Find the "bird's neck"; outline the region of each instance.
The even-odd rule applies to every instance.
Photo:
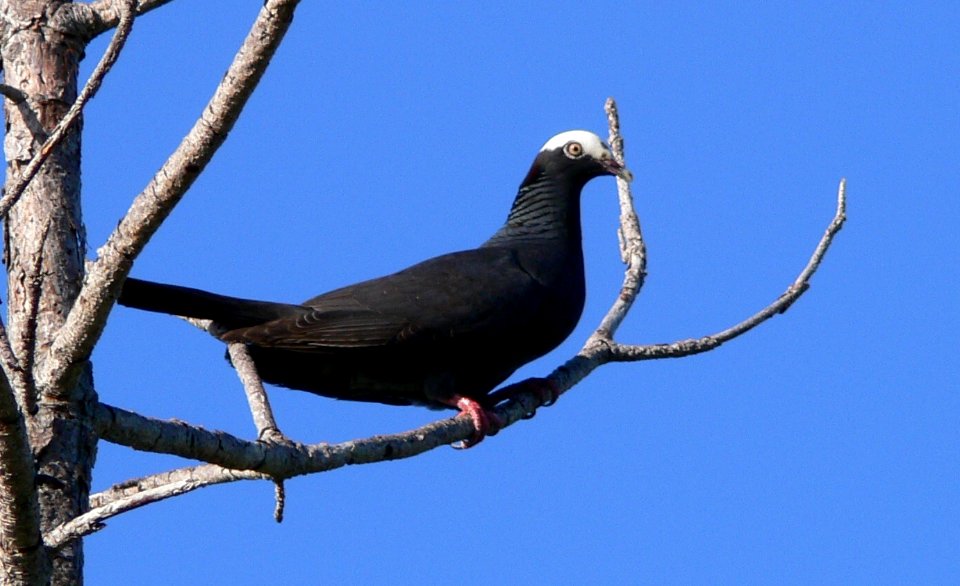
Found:
[[[505,223],[483,246],[497,246],[523,241],[537,241],[558,240],[579,247],[581,240],[580,213],[580,192],[583,186],[555,180],[545,175],[540,175],[527,180],[521,187]]]

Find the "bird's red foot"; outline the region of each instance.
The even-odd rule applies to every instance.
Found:
[[[519,395],[525,392],[531,392],[536,395],[540,406],[548,406],[553,404],[558,398],[560,393],[560,389],[552,380],[545,378],[530,378],[495,391],[488,396],[491,405],[496,405],[507,400],[514,399]],[[532,418],[535,414],[535,409],[525,415],[525,418]]]
[[[457,449],[467,449],[479,443],[488,435],[494,435],[503,427],[503,422],[494,412],[486,410],[480,403],[473,399],[466,397],[457,397],[454,405],[461,411],[456,417],[468,417],[472,420],[475,430],[473,437],[452,446]]]

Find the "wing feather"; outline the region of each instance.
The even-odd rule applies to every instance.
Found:
[[[311,352],[352,348],[359,349],[401,344],[410,346],[495,338],[523,323],[524,319],[533,313],[539,296],[531,290],[543,287],[525,271],[512,250],[504,248],[480,248],[441,256],[388,276],[363,282],[318,296],[302,303],[311,310],[294,318],[279,319],[256,326],[230,332],[231,341],[241,341],[270,347]]]

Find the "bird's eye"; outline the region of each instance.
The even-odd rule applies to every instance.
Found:
[[[564,146],[564,153],[570,158],[576,159],[583,155],[583,147],[580,143],[575,141],[571,141]]]

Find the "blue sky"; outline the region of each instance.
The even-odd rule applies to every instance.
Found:
[[[738,583],[956,583],[960,578],[960,379],[956,363],[960,122],[960,14],[953,3],[917,3],[908,9],[880,3],[741,3],[725,6],[674,3],[668,8],[607,3],[415,3],[406,5],[303,2],[284,44],[229,139],[134,267],[135,276],[248,297],[293,301],[483,241],[499,226],[536,151],[553,134],[576,127],[606,134],[602,103],[608,95],[618,99],[636,197],[650,256],[647,285],[620,333],[621,342],[651,343],[715,333],[775,299],[799,272],[833,214],[838,180],[848,177],[849,219],[808,292],[789,312],[713,352],[687,359],[606,366],[533,418],[465,453],[444,448],[411,460],[341,470],[287,482],[287,520],[272,521],[272,485],[247,482],[207,489],[118,517],[85,543],[89,584],[262,583]],[[258,11],[260,1],[179,1],[139,19],[124,54],[87,112],[84,127],[85,214],[91,255],[198,115]],[[173,417],[251,438],[254,430],[240,388],[217,342],[173,318],[118,309],[95,355],[95,377],[101,400],[157,417]],[[617,207],[613,180],[600,179],[584,190],[583,218],[589,301],[577,332],[557,351],[518,372],[516,378],[546,374],[578,349],[616,295],[622,273],[616,246]],[[270,395],[283,430],[301,442],[337,441],[409,429],[439,416],[427,410],[346,403],[275,388]],[[188,463],[102,443],[93,488]],[[105,37],[89,48],[85,72],[100,57]]]

